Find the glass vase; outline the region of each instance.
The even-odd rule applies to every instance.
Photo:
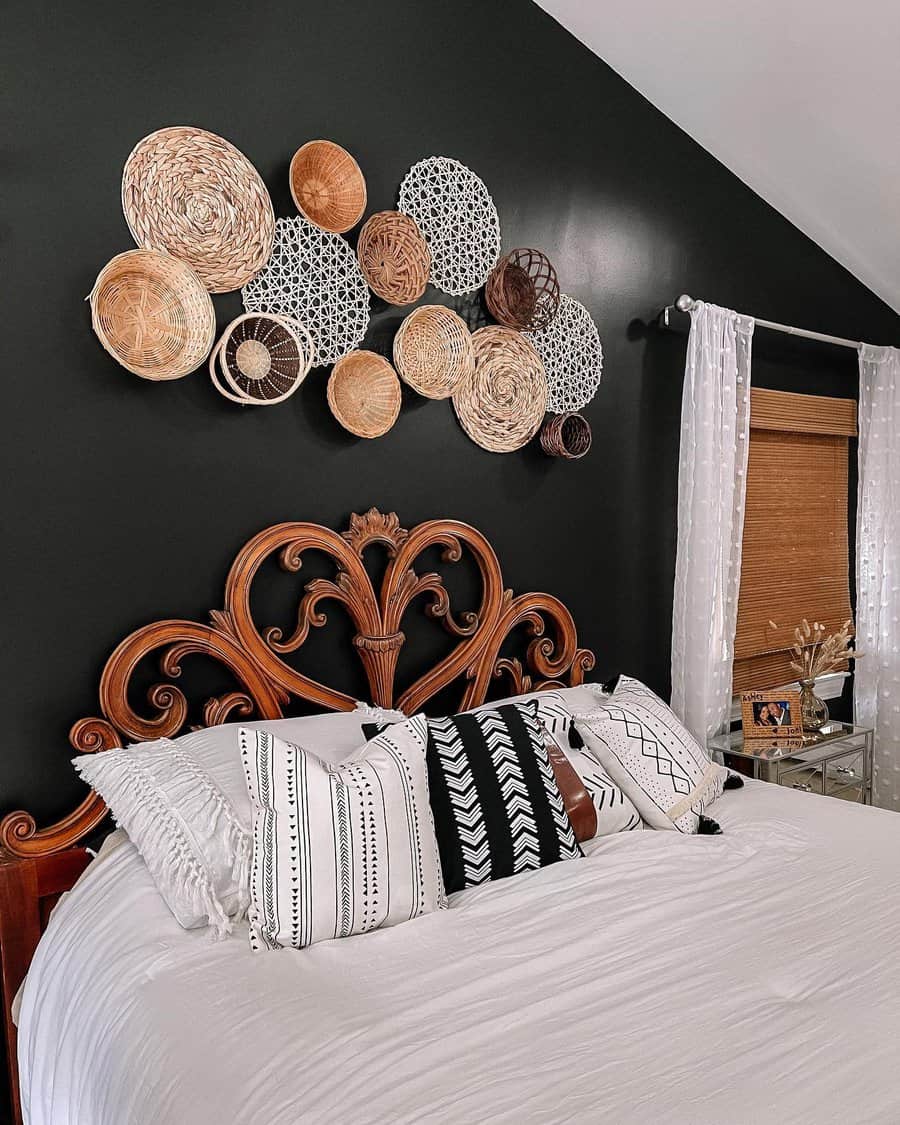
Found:
[[[827,704],[815,694],[815,680],[811,679],[800,680],[801,693],[800,697],[802,726],[805,731],[817,732],[828,721],[829,715]]]

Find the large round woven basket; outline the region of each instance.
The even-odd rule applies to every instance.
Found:
[[[264,182],[248,159],[229,142],[212,133],[194,127],[171,127],[154,132],[139,142],[126,161],[122,183],[122,207],[135,242],[143,248],[164,251],[190,264],[210,292],[228,292],[241,287],[263,267],[271,252],[274,233],[274,210]]]
[[[449,397],[464,379],[471,376],[475,367],[475,357],[471,335],[464,321],[452,310],[440,305],[424,305],[412,311],[403,321],[395,337],[393,347],[394,363],[401,378],[418,393],[428,398],[441,399]]]
[[[361,269],[370,287],[380,297],[392,305],[408,305],[419,299],[426,289],[431,258],[425,239],[413,218],[396,211],[383,211],[371,215],[361,229],[357,245],[357,253]]]
[[[132,250],[114,257],[100,272],[89,297],[94,331],[105,349],[126,369],[145,379],[159,381],[177,379],[196,369],[207,356],[215,338],[215,316],[211,300],[198,275],[185,263],[167,255],[149,250]]]
[[[270,314],[244,314],[230,323],[210,355],[209,368],[213,384],[223,396],[242,405],[272,405],[282,402],[293,394],[304,380],[314,361],[314,345],[309,331],[299,322]]]
[[[545,423],[541,431],[540,440],[543,451],[549,456],[554,456],[566,459],[578,459],[586,455],[592,445],[592,433],[589,423],[581,414],[574,412],[567,412],[552,417]]]
[[[359,437],[374,438],[382,436],[393,426],[399,414],[401,402],[401,387],[395,371],[387,360],[373,352],[359,349],[346,355],[335,364],[327,385],[327,398],[330,409],[337,420],[345,429]]]
[[[546,412],[547,386],[543,365],[532,345],[516,331],[501,326],[489,326],[478,330],[472,336],[476,364],[474,373],[462,381],[453,396],[453,402],[460,424],[473,441],[491,452],[511,452],[524,446],[536,433]]]
[[[336,234],[345,233],[357,223],[365,211],[367,196],[365,179],[354,157],[339,145],[327,140],[315,140],[306,143],[295,153],[290,163],[289,176],[291,195],[300,213],[309,221],[321,229]]]
[[[490,312],[500,324],[518,330],[538,330],[547,326],[556,314],[560,299],[560,290],[556,272],[551,262],[540,250],[519,248],[512,251],[497,263],[488,278],[485,289],[485,299]]]

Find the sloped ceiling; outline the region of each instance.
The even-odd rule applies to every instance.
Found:
[[[541,6],[680,127],[896,310],[900,309],[900,2],[896,0],[740,0],[540,0]]]

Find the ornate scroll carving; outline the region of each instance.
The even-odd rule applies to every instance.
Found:
[[[484,535],[468,525],[452,520],[432,520],[406,530],[395,514],[373,510],[353,517],[343,534],[313,523],[283,523],[266,529],[249,541],[237,556],[227,577],[223,609],[211,612],[209,626],[185,620],[159,621],[137,630],[119,644],[103,670],[99,692],[102,717],[82,718],[70,731],[70,742],[77,752],[98,752],[133,741],[176,736],[186,730],[191,710],[186,693],[177,685],[186,656],[204,656],[225,667],[237,683],[235,689],[206,700],[199,711],[204,726],[250,717],[277,718],[295,696],[331,710],[350,710],[356,704],[352,697],[297,670],[283,658],[301,649],[312,629],[327,625],[326,603],[336,603],[348,614],[356,630],[352,646],[363,664],[373,703],[413,713],[454,680],[464,679],[461,707],[474,707],[486,699],[492,680],[508,677],[511,693],[581,682],[595,661],[591,652],[578,647],[575,626],[567,608],[551,595],[536,593],[517,596],[504,589],[498,559]],[[333,578],[313,578],[304,585],[293,629],[286,638],[279,627],[258,627],[250,610],[253,582],[262,564],[274,555],[285,572],[299,572],[308,549],[326,554],[336,566]],[[76,843],[99,824],[107,809],[93,792],[67,818],[40,830],[27,812],[13,812],[0,823],[0,850],[20,856],[46,855]],[[406,640],[401,623],[412,602],[423,596],[426,615],[439,622],[456,642],[447,655],[395,698],[397,657]],[[459,561],[466,550],[476,563],[482,584],[478,608],[455,616],[440,573],[418,573],[414,566],[424,550],[437,546],[446,565]],[[156,653],[162,678],[147,691],[147,714],[133,708],[130,687],[137,666]],[[364,551],[375,543],[387,550],[388,562],[379,591],[375,589],[364,562]],[[521,627],[530,638],[524,659],[501,655],[505,641]]]

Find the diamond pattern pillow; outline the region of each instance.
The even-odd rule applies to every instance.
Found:
[[[675,829],[684,833],[697,833],[706,808],[721,794],[728,771],[712,761],[667,705],[639,681],[622,676],[613,694],[593,711],[575,716],[576,726],[584,741],[586,751],[593,754],[608,774],[634,804],[644,821],[654,828]]]
[[[544,742],[543,729],[536,716],[535,702],[502,706],[428,721],[428,770],[430,795],[445,887],[448,893],[582,855],[564,806]]]
[[[593,803],[596,814],[595,837],[613,834],[622,831],[643,830],[643,822],[634,804],[613,780],[596,755],[587,746],[577,749],[571,745],[569,735],[573,719],[572,712],[566,704],[566,699],[560,692],[548,691],[536,698],[538,719],[579,776]],[[597,695],[597,706],[605,697]]]
[[[268,732],[241,728],[238,740],[253,812],[253,846],[250,876],[250,938],[253,949],[299,947],[400,923],[446,906],[428,795],[425,759],[427,731],[424,715],[392,726],[345,761],[335,765]]]

